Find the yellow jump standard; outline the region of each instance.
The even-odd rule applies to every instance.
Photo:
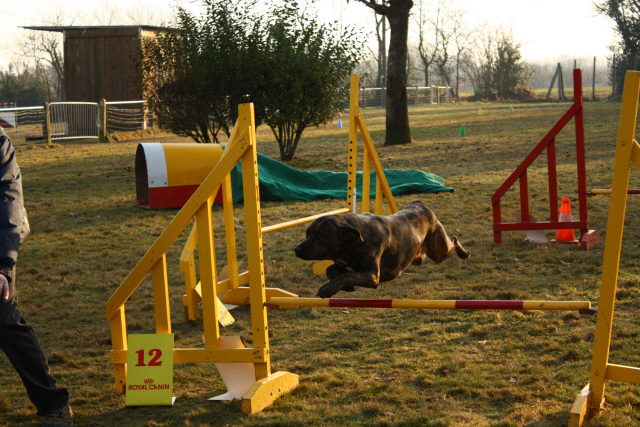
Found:
[[[589,382],[577,397],[571,409],[568,427],[581,427],[586,419],[603,411],[605,406],[605,388],[608,380],[635,384],[640,384],[640,368],[609,363],[616,296],[620,266],[628,194],[633,194],[629,187],[630,177],[632,166],[640,170],[640,145],[635,139],[640,93],[640,71],[626,71],[616,149],[607,228],[607,235],[604,250],[598,307],[599,308],[594,337],[591,368]]]

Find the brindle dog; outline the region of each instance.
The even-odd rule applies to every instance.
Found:
[[[390,216],[378,216],[366,213],[362,214],[329,215],[314,220],[306,231],[306,239],[294,249],[296,256],[305,260],[331,260],[335,263],[327,268],[326,274],[330,281],[319,288],[316,296],[327,299],[340,291],[353,292],[357,286],[377,289],[379,282],[389,281],[401,275],[410,264],[420,266],[427,257],[438,263],[444,261],[455,251],[458,257],[465,259],[470,256],[470,252],[463,248],[455,236],[449,237],[434,213],[420,201],[414,201],[404,209]]]

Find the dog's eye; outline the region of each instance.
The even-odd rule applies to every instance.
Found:
[[[318,231],[314,231],[313,236],[314,239],[320,239],[322,238],[322,234]]]

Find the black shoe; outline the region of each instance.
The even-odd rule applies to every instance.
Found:
[[[42,427],[73,427],[73,414],[69,405],[67,403],[65,406],[59,409],[49,412],[43,419]]]

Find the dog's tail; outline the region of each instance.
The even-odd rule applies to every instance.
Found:
[[[458,257],[462,259],[466,259],[470,257],[471,253],[467,249],[463,248],[458,239],[456,236],[451,236],[452,243],[454,244],[454,248]]]

